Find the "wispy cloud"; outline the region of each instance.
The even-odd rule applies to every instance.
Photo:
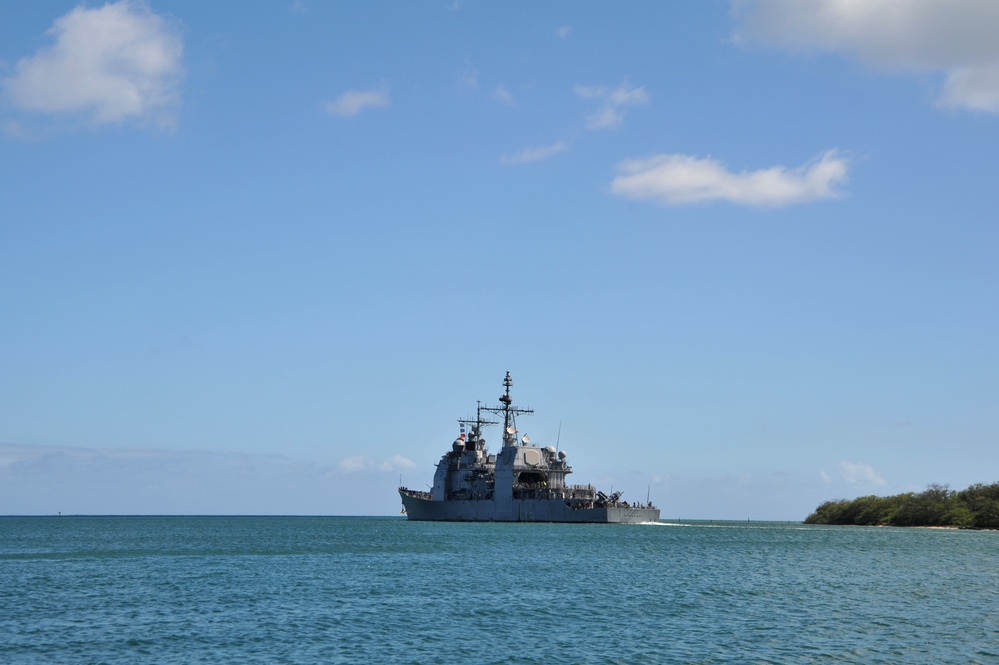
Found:
[[[167,128],[175,124],[175,112],[180,100],[180,86],[183,76],[182,64],[183,44],[179,28],[176,23],[152,12],[144,3],[122,0],[91,9],[81,4],[55,21],[48,33],[54,43],[17,62],[10,77],[3,80],[3,92],[13,107],[23,111],[47,114],[79,114],[96,124],[114,123],[130,120],[144,120]]]
[[[374,466],[374,462],[370,457],[364,456],[355,456],[340,460],[338,467],[341,472],[346,473],[353,473],[371,470]]]
[[[867,464],[842,461],[839,465],[843,479],[850,484],[872,484],[878,486],[883,486],[887,483],[874,468]]]
[[[740,205],[759,207],[778,207],[838,197],[837,187],[848,179],[849,162],[834,150],[830,150],[814,161],[794,169],[778,166],[751,171],[733,172],[720,162],[713,159],[680,154],[661,154],[647,158],[627,160],[618,165],[619,175],[611,182],[611,192],[630,199],[650,201],[669,206],[711,201],[724,201]]]
[[[395,455],[379,462],[367,456],[355,456],[343,459],[338,463],[337,468],[341,473],[348,474],[367,472],[379,472],[384,473],[401,471],[416,468],[414,462],[400,455]]]
[[[511,106],[515,103],[512,95],[506,87],[502,85],[498,85],[494,88],[493,97],[505,105]]]
[[[323,103],[323,108],[332,115],[340,117],[355,117],[364,110],[370,108],[382,108],[390,105],[390,94],[384,86],[365,90],[350,90],[342,94],[335,101]]]
[[[545,146],[529,147],[511,155],[504,155],[500,158],[500,162],[505,165],[513,165],[541,161],[549,158],[568,149],[568,145],[564,140],[559,142]]]
[[[745,43],[760,43],[798,51],[819,50],[842,53],[879,69],[920,72],[943,72],[946,81],[938,98],[939,105],[989,112],[999,112],[999,6],[994,0],[963,0],[959,2],[943,2],[884,0],[811,0],[732,0],[732,15],[736,22],[736,40]]]
[[[224,451],[103,448],[80,448],[64,446],[33,446],[0,443],[0,511],[9,514],[54,514],[58,511],[91,514],[310,514],[395,513],[394,476],[417,468],[411,460],[396,454],[380,460],[362,456],[347,459],[331,466],[270,454],[254,454]]]
[[[630,87],[626,81],[614,89],[602,86],[588,86],[576,85],[575,90],[576,94],[583,99],[596,100],[601,103],[597,111],[587,116],[586,121],[587,129],[595,130],[616,128],[622,124],[624,119],[624,109],[629,106],[647,104],[650,98],[644,87]]]
[[[25,129],[21,123],[15,120],[5,119],[0,121],[0,132],[9,137],[16,139],[27,140],[31,137],[31,133]]]
[[[333,485],[324,475],[322,467],[276,455],[257,455],[229,452],[35,446],[0,444],[0,504],[6,512],[29,514],[64,512],[98,514],[254,514],[315,512]]]
[[[571,26],[565,25],[559,26],[556,30],[556,35],[561,39],[565,39],[571,34],[572,30]]]
[[[477,90],[479,85],[478,78],[478,71],[470,65],[467,65],[458,72],[456,80],[456,87],[459,93],[463,93]]]
[[[400,455],[395,455],[379,463],[378,469],[382,472],[391,472],[416,468],[416,464],[411,460]]]

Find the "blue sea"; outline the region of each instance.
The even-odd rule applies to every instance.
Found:
[[[638,525],[468,524],[408,522],[399,518],[226,517],[0,517],[0,663],[240,663],[622,663],[999,663],[999,532],[814,526],[786,523],[685,522]]]

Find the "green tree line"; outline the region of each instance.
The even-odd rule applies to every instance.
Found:
[[[929,526],[949,526],[975,528],[999,528],[999,482],[988,485],[979,483],[960,491],[954,491],[945,486],[933,484],[921,493],[906,493],[888,497],[866,496],[851,500],[837,500],[824,502],[804,522],[809,524],[850,525]]]

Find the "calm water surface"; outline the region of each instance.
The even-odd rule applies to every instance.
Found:
[[[801,526],[796,524],[701,523],[633,525],[455,524],[409,522],[394,518],[198,517],[65,517],[57,518],[0,518],[0,663],[999,663],[999,532]]]

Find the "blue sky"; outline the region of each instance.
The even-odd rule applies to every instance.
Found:
[[[999,481],[995,423],[999,414],[998,296],[999,5],[992,2],[794,1],[577,3],[394,2],[275,2],[237,11],[224,4],[166,0],[81,4],[51,0],[0,5],[0,514],[111,513],[397,514],[396,484],[422,488],[477,400],[496,401],[505,370],[513,373],[515,401],[537,410],[519,428],[542,446],[559,439],[580,481],[624,490],[626,499],[652,495],[668,518],[801,519],[822,500]]]

